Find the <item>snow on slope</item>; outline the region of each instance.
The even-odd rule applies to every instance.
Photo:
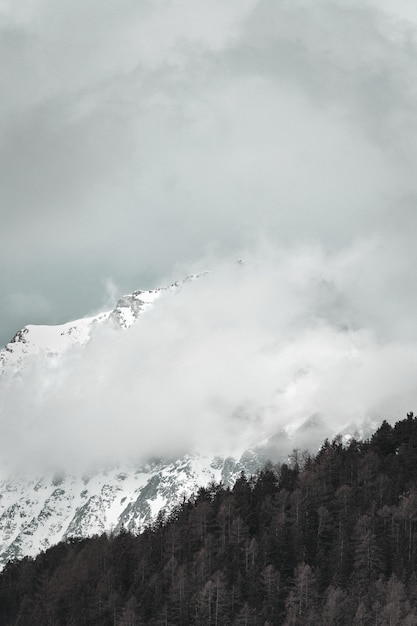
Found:
[[[154,520],[162,508],[168,512],[185,498],[212,481],[221,481],[227,486],[233,484],[243,470],[248,476],[260,469],[267,460],[286,461],[293,448],[293,439],[283,430],[275,435],[259,443],[235,458],[203,455],[196,453],[184,455],[174,460],[156,459],[144,465],[126,467],[120,466],[90,472],[90,474],[45,476],[35,479],[31,477],[23,477],[0,481],[0,571],[8,561],[35,555],[62,540],[72,537],[86,537],[105,532],[117,532],[123,529],[138,532]],[[317,449],[321,441],[321,425],[310,421],[301,428],[307,429],[308,444]]]
[[[96,317],[87,318],[68,323],[61,325],[52,326],[44,325],[28,325],[16,333],[12,340],[0,351],[0,372],[13,369],[16,371],[21,367],[28,356],[43,354],[51,358],[58,356],[64,352],[71,346],[75,344],[83,344],[87,342],[90,336],[91,328],[94,323],[103,321],[109,318],[110,313],[104,313]]]
[[[5,347],[0,350],[0,375],[4,372],[16,372],[21,368],[27,358],[41,354],[51,359],[58,357],[71,347],[77,344],[83,345],[90,339],[92,331],[95,325],[100,324],[112,323],[122,328],[127,328],[133,324],[137,317],[149,307],[151,303],[158,298],[162,290],[146,291],[138,291],[121,298],[113,311],[103,312],[96,316],[80,319],[60,325],[28,325],[21,329]]]
[[[198,278],[203,274],[187,276],[183,281],[178,281],[166,287],[145,291],[139,290],[124,296],[118,301],[115,308],[111,311],[101,313],[95,316],[77,320],[60,325],[28,325],[18,331],[11,341],[4,348],[0,349],[0,377],[4,372],[13,375],[19,371],[28,358],[41,354],[51,359],[57,358],[72,346],[86,344],[89,340],[94,327],[98,325],[111,324],[117,328],[126,329],[130,327],[140,315],[152,308],[153,304],[163,293],[175,291],[185,284]]]
[[[137,532],[153,520],[161,509],[170,510],[184,498],[188,497],[198,489],[213,480],[231,484],[245,467],[245,463],[227,459],[201,457],[197,455],[187,455],[175,461],[164,463],[160,461],[141,467],[114,467],[91,475],[77,476],[72,475],[48,477],[37,479],[23,478],[0,482],[0,570],[8,561],[28,556],[33,556],[62,540],[72,537],[84,537],[124,529]]]

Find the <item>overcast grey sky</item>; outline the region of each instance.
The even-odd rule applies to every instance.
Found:
[[[53,0],[0,0],[0,296],[0,343],[4,344],[26,323],[60,323],[109,305],[109,290],[116,294],[162,285],[193,270],[211,267],[221,258],[245,255],[266,238],[278,247],[315,242],[331,253],[361,245],[373,245],[374,257],[366,257],[369,285],[387,280],[384,301],[378,302],[395,326],[398,311],[415,309],[417,125],[417,10],[411,0],[149,0]],[[401,327],[413,331],[411,313]]]

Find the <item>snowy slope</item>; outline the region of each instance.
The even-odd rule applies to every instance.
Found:
[[[24,364],[28,358],[41,354],[51,359],[58,357],[71,347],[77,344],[86,344],[90,338],[93,328],[97,325],[112,323],[118,327],[125,329],[132,325],[139,315],[148,309],[164,290],[159,289],[150,291],[137,291],[132,294],[124,296],[119,300],[114,310],[101,313],[96,316],[81,319],[60,325],[28,325],[18,331],[11,341],[0,351],[0,375],[4,372],[17,372]]]
[[[122,528],[137,533],[147,524],[153,521],[161,509],[170,510],[201,487],[208,485],[211,481],[222,482],[227,486],[233,484],[243,470],[248,476],[261,469],[267,460],[286,461],[293,450],[293,439],[284,430],[245,451],[238,458],[187,454],[174,460],[154,460],[145,465],[124,467],[117,466],[81,475],[59,475],[38,477],[22,477],[0,482],[0,570],[10,560],[35,555],[60,541],[70,537],[86,537],[105,532],[119,532]],[[320,444],[321,430],[309,422],[301,428],[307,428],[310,446],[317,449]]]
[[[185,497],[189,496],[199,488],[214,480],[222,480],[227,484],[231,484],[245,467],[244,463],[230,459],[206,458],[195,455],[189,455],[170,463],[157,462],[151,465],[134,468],[112,468],[90,476],[67,476],[43,477],[38,480],[23,478],[0,482],[0,569],[9,561],[26,555],[33,556],[52,545],[69,537],[82,537],[125,529],[137,532],[147,523],[153,520],[161,509],[170,510]]]
[[[72,346],[86,344],[90,339],[93,329],[98,325],[111,325],[116,328],[127,329],[135,322],[140,315],[149,310],[162,294],[180,289],[183,285],[200,277],[202,274],[189,276],[166,287],[145,291],[139,290],[127,295],[122,296],[112,311],[100,313],[98,315],[77,320],[60,325],[28,325],[18,331],[9,343],[0,350],[0,376],[4,373],[12,376],[21,369],[27,359],[41,354],[51,359],[57,358]]]

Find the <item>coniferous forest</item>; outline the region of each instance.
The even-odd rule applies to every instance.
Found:
[[[339,439],[325,442],[315,457],[293,455],[291,462],[277,466],[270,464],[255,476],[242,475],[230,490],[216,484],[200,489],[192,499],[185,501],[168,516],[161,513],[153,525],[137,537],[127,533],[61,543],[35,558],[8,565],[0,576],[0,624],[18,626],[98,625],[102,626],[183,625],[219,626],[314,625],[417,625],[417,419],[411,414],[392,427],[385,421],[369,441],[351,440],[347,446]]]

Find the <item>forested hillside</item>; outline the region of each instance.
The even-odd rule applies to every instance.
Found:
[[[417,420],[411,413],[392,428],[386,421],[368,442],[325,442],[315,458],[294,454],[291,463],[280,466],[268,466],[255,477],[241,476],[232,489],[213,484],[177,508],[168,518],[160,514],[155,524],[138,537],[128,534],[62,543],[37,557],[8,565],[0,577],[0,625],[98,625],[102,626],[177,625],[329,625],[346,624],[417,625]]]

